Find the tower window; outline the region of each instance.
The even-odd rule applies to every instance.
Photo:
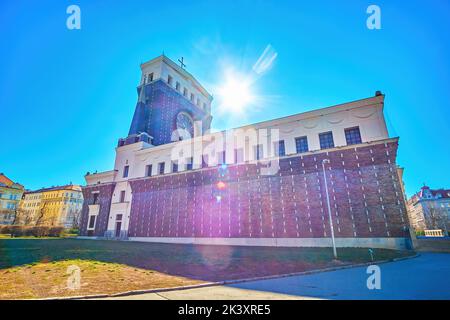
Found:
[[[152,176],[152,165],[147,165],[146,168],[146,176],[148,177]]]
[[[360,131],[359,127],[352,127],[354,128],[349,128],[345,129],[345,134],[347,145],[359,144],[362,143],[361,134],[360,136]]]
[[[200,100],[198,97],[197,100],[196,104],[199,108],[200,106]]]
[[[195,98],[194,94],[192,92],[190,96],[190,101],[193,102],[194,102]]]
[[[172,85],[173,81],[173,77],[169,75],[168,76],[168,81],[167,81],[169,85],[173,86]]]
[[[297,153],[301,153],[308,152],[308,144],[307,137],[305,136],[301,137],[299,137],[295,138],[296,150]]]
[[[177,80],[176,85],[176,90],[179,91],[180,91],[180,84]]]
[[[123,176],[124,178],[128,177],[129,171],[129,166],[127,166],[129,165],[125,166],[123,172]]]
[[[207,104],[205,103],[203,103],[203,109],[206,110],[207,108]]]
[[[319,134],[320,146],[321,149],[333,148],[334,147],[334,143],[333,136],[331,131],[323,133],[321,133]]]
[[[147,82],[149,83],[153,81],[154,74],[152,73],[151,72],[148,76],[148,78]]]
[[[166,163],[162,162],[160,163],[159,164],[159,174],[164,174],[165,168],[165,164]]]
[[[183,96],[186,97],[188,96],[188,92],[186,88],[184,88],[183,91]]]
[[[122,203],[125,202],[125,190],[122,190],[120,193],[120,201],[118,201]]]

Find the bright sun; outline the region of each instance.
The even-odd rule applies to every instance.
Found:
[[[254,99],[250,91],[250,85],[249,81],[244,78],[246,77],[240,77],[236,75],[228,75],[225,83],[218,91],[220,97],[221,103],[221,107],[234,113],[243,113],[248,106],[252,103]]]

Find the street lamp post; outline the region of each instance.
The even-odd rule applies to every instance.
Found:
[[[334,258],[337,259],[337,253],[334,234],[333,219],[332,221],[331,207],[330,202],[328,189],[327,182],[325,167],[325,163],[330,163],[330,159],[323,159],[322,164],[324,180],[326,195],[329,218],[329,219],[331,234]]]

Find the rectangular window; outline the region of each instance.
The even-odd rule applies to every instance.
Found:
[[[196,104],[199,108],[200,106],[200,100],[198,97],[197,100]]]
[[[116,217],[116,221],[122,221],[123,215],[121,214],[117,214]]]
[[[161,162],[160,164],[159,162],[159,174],[164,174],[165,168],[165,162]]]
[[[195,98],[194,94],[192,92],[190,96],[190,101],[193,102],[194,102]]]
[[[152,165],[147,165],[146,168],[146,175],[147,177],[151,177],[152,175]]]
[[[192,170],[193,168],[193,159],[194,158],[190,157],[187,162],[186,169],[188,170]]]
[[[93,193],[93,204],[98,204],[99,193]]]
[[[203,109],[206,110],[207,108],[207,104],[205,103],[203,103]]]
[[[153,78],[154,74],[152,73],[151,72],[148,76],[148,83],[149,83],[153,81]]]
[[[309,151],[307,137],[305,136],[301,137],[299,137],[295,138],[296,150],[297,153],[302,153],[307,152]]]
[[[226,155],[225,151],[224,151],[217,153],[218,159],[218,165],[221,165],[226,163]]]
[[[129,165],[125,166],[123,172],[123,176],[124,178],[128,177],[129,171],[129,166],[127,166]]]
[[[349,128],[345,129],[345,134],[347,145],[359,144],[362,143],[359,127],[352,127],[354,128]]]
[[[118,202],[125,202],[125,190],[121,190],[123,191],[120,191],[120,201]]]
[[[89,218],[89,224],[88,228],[90,229],[94,229],[95,227],[95,223],[96,217],[95,215],[91,215]]]
[[[167,81],[169,85],[172,85],[173,81],[173,80],[172,76],[168,75],[168,81]]]
[[[275,156],[281,156],[279,157],[285,156],[285,144],[284,140],[281,140],[274,143],[274,150]]]
[[[178,163],[177,161],[173,161],[172,164],[172,172],[174,173],[178,172]]]
[[[325,149],[332,148],[334,147],[334,143],[333,136],[331,131],[323,133],[321,133],[319,134],[320,146],[321,149]]]
[[[176,82],[176,90],[179,91],[180,91],[180,83],[178,82]]]
[[[259,160],[263,158],[263,145],[259,144],[260,145],[255,146],[255,150],[256,150],[255,154],[256,156],[256,160]]]
[[[208,167],[208,157],[207,155],[203,155],[202,158],[202,168],[204,168]]]
[[[243,148],[239,148],[235,150],[235,155],[236,163],[239,163],[244,162],[244,152]]]
[[[188,92],[186,88],[184,88],[183,91],[183,96],[186,97],[188,96]]]

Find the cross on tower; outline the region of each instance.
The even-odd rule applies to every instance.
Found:
[[[186,66],[184,63],[184,57],[180,57],[182,58],[177,60],[180,62],[180,65],[183,70]]]

